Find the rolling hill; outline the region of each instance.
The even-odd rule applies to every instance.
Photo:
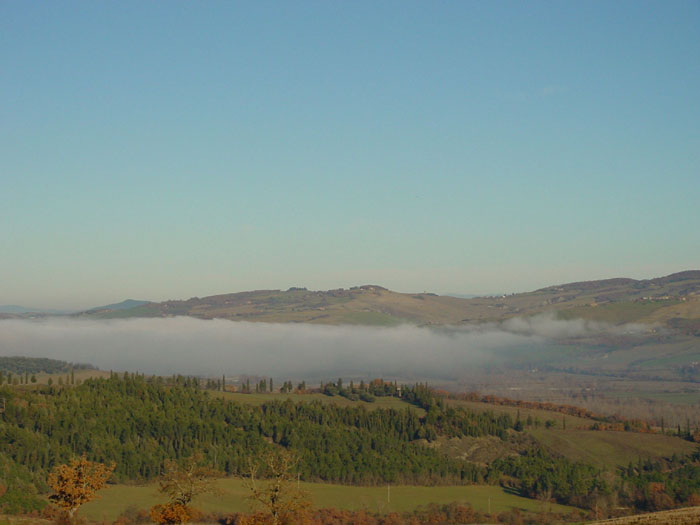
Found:
[[[620,278],[556,285],[525,293],[488,297],[462,298],[425,293],[398,293],[377,285],[369,285],[325,291],[311,291],[304,288],[291,288],[287,290],[260,290],[154,303],[139,303],[132,306],[127,302],[88,311],[78,315],[98,318],[190,316],[205,319],[215,318],[246,321],[333,324],[390,325],[404,323],[442,325],[501,321],[513,317],[551,312],[563,319],[579,318],[616,324],[633,322],[662,324],[693,335],[700,334],[700,271],[686,271],[659,278],[643,280]]]
[[[92,313],[96,313],[102,311],[116,311],[134,308],[149,303],[149,301],[137,300],[131,299],[127,299],[121,302],[92,308],[86,312]]]

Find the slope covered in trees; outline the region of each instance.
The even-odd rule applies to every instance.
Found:
[[[75,388],[42,387],[37,393],[6,388],[0,394],[8,400],[0,436],[6,455],[34,471],[49,469],[57,463],[67,462],[72,456],[86,453],[91,460],[117,463],[116,479],[151,479],[159,474],[166,459],[179,459],[201,450],[215,467],[231,475],[245,471],[248,460],[274,444],[296,451],[301,457],[300,470],[303,478],[358,483],[375,483],[387,481],[426,482],[455,482],[480,480],[484,473],[474,465],[449,459],[432,449],[413,442],[442,433],[450,434],[501,435],[515,424],[509,416],[484,415],[429,405],[427,418],[421,419],[413,411],[382,410],[368,411],[360,407],[346,407],[317,403],[271,402],[258,407],[215,399],[199,388],[194,380],[183,380],[181,384],[167,385],[161,380],[130,376],[87,380]]]

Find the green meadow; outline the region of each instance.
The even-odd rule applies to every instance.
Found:
[[[398,398],[390,396],[376,397],[374,402],[353,401],[341,396],[330,396],[318,393],[314,394],[254,393],[249,394],[228,392],[213,391],[209,391],[212,396],[219,397],[235,402],[257,406],[277,400],[282,401],[290,399],[294,402],[309,402],[318,401],[322,403],[334,404],[341,407],[348,406],[364,406],[367,410],[386,409],[391,409],[402,410],[408,408],[415,411],[422,416],[425,412],[423,409],[410,404]]]
[[[666,435],[631,432],[581,430],[561,430],[533,429],[529,433],[541,444],[554,453],[564,456],[570,459],[583,461],[611,469],[627,465],[631,462],[635,462],[640,458],[644,460],[648,458],[655,460],[664,457],[670,457],[675,453],[683,455],[693,452],[698,446],[694,443],[675,437]]]
[[[300,488],[308,493],[313,504],[317,508],[332,507],[351,510],[364,509],[375,512],[409,511],[430,503],[444,504],[454,502],[468,503],[481,512],[499,512],[515,508],[525,511],[538,512],[542,510],[540,502],[505,492],[501,487],[477,485],[428,487],[422,486],[392,486],[366,487],[300,482]],[[86,504],[81,508],[80,515],[92,521],[112,521],[128,508],[146,509],[165,500],[158,492],[156,483],[142,486],[112,485],[100,491],[101,498]],[[252,510],[246,498],[248,492],[241,478],[225,478],[217,482],[218,494],[204,496],[195,502],[195,506],[206,512],[246,512]],[[551,512],[565,513],[575,509],[563,505],[551,504]]]

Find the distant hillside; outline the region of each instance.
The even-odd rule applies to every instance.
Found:
[[[555,285],[531,292],[493,297],[462,298],[425,293],[408,294],[394,292],[377,285],[367,285],[350,288],[324,291],[310,291],[304,288],[291,288],[287,290],[261,290],[155,303],[142,302],[130,308],[104,308],[87,312],[81,315],[102,318],[127,317],[161,317],[181,315],[207,319],[219,318],[234,320],[331,324],[391,325],[403,323],[444,325],[505,320],[511,317],[532,315],[544,312],[552,312],[561,318],[581,318],[619,324],[631,322],[661,323],[689,333],[700,333],[700,271],[687,271],[655,279],[639,280],[620,278]]]
[[[104,311],[117,311],[129,309],[137,307],[149,303],[149,301],[128,299],[117,303],[91,308],[85,312],[92,313]]]
[[[37,311],[36,309],[32,309],[17,305],[0,305],[0,313],[15,314],[25,313],[28,312]]]
[[[45,358],[35,358],[16,356],[5,357],[0,355],[0,371],[9,372],[15,374],[22,374],[27,373],[31,374],[38,373],[55,373],[70,372],[71,370],[86,369],[94,369],[93,365],[69,363],[64,361]]]

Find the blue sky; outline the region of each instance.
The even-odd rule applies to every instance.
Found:
[[[700,266],[700,2],[685,2],[265,2],[4,2],[0,11],[0,304],[80,308],[130,297],[158,300],[260,288],[303,286],[320,290],[373,282],[396,290],[477,293],[523,291],[559,282],[620,276],[646,278]]]

